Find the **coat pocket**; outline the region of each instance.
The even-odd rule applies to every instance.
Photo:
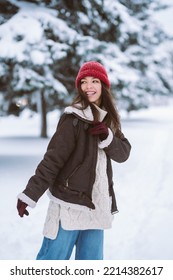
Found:
[[[70,203],[74,203],[80,205],[86,206],[92,209],[95,209],[95,207],[91,200],[84,192],[77,190],[71,189],[68,184],[68,186],[67,186],[60,184],[58,186],[58,191],[59,197],[60,199]]]
[[[81,166],[81,164],[79,164],[71,173],[67,178],[65,181],[65,187],[67,187],[68,189],[69,185],[69,181],[71,177],[76,173],[74,172],[78,172],[77,171]]]

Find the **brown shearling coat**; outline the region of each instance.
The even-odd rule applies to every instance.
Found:
[[[90,135],[88,131],[91,125],[91,121],[85,120],[74,114],[68,114],[64,113],[61,117],[55,133],[51,139],[43,159],[38,165],[34,176],[31,177],[23,193],[31,199],[36,202],[48,188],[53,196],[67,202],[84,205],[92,209],[96,208],[92,202],[92,190],[95,179],[95,172],[97,160],[98,142],[98,137]],[[107,157],[107,171],[109,186],[109,192],[112,199],[112,213],[117,211],[116,199],[114,193],[112,177],[112,171],[111,160],[121,163],[127,160],[130,154],[131,146],[128,140],[123,135],[119,138],[114,135],[111,143],[104,150]]]

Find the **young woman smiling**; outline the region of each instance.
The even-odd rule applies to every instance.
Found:
[[[99,79],[92,77],[87,77],[81,80],[81,90],[85,93],[87,97],[89,102],[96,104],[98,106],[99,106],[101,102],[101,98],[102,88],[101,81]]]
[[[35,174],[30,179],[24,191],[18,195],[17,209],[20,216],[28,215],[27,206],[34,207],[41,196],[47,190],[50,201],[44,226],[43,234],[44,236],[42,245],[37,257],[38,260],[65,260],[70,258],[74,247],[76,246],[75,259],[82,260],[103,260],[104,229],[112,228],[113,214],[118,211],[113,186],[111,159],[120,163],[127,160],[129,156],[131,148],[130,144],[121,131],[121,126],[118,112],[113,102],[108,75],[103,65],[95,61],[90,61],[83,64],[79,70],[75,83],[77,91],[77,95],[71,106],[66,108],[59,121],[56,132],[51,139],[43,159],[37,167]]]

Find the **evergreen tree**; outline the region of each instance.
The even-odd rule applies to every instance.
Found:
[[[38,111],[42,114],[42,137],[46,137],[46,111],[64,107],[73,97],[76,93],[74,81],[80,65],[86,60],[97,60],[104,64],[109,74],[113,93],[117,99],[120,107],[128,111],[139,109],[148,106],[155,94],[164,95],[169,95],[172,90],[172,85],[170,81],[170,75],[172,68],[170,64],[170,54],[161,52],[158,56],[163,41],[168,41],[168,37],[157,25],[152,18],[156,10],[163,8],[159,0],[152,1],[148,0],[139,1],[133,0],[121,0],[117,1],[107,0],[87,0],[75,1],[61,0],[57,1],[53,0],[12,1],[8,0],[1,3],[1,15],[0,36],[1,40],[0,51],[0,87],[1,111],[7,114],[12,113],[19,115],[21,110],[27,105],[30,109]],[[165,68],[162,72],[163,64],[165,62]],[[8,36],[8,44],[6,44]]]

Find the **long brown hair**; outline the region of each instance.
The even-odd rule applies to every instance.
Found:
[[[121,129],[120,117],[114,100],[111,91],[106,84],[101,81],[102,87],[101,103],[99,107],[102,108],[107,111],[107,114],[104,120],[104,122],[113,132],[115,134],[118,136],[120,135]],[[94,119],[94,123],[99,121],[99,113],[95,106],[90,102],[89,101],[86,94],[82,91],[81,86],[81,82],[77,90],[77,95],[73,102],[72,101],[72,106],[79,108],[77,106],[80,102],[81,106],[80,109],[83,110],[90,106],[93,114]]]

